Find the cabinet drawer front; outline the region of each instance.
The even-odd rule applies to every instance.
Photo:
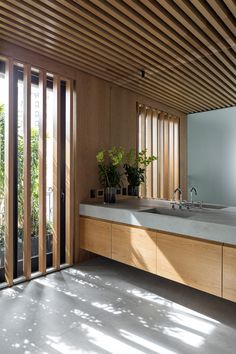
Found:
[[[141,269],[154,273],[156,273],[156,236],[155,232],[150,231],[128,226],[113,224],[112,227],[112,259],[116,260],[121,262],[135,267]]]
[[[98,220],[80,217],[80,248],[106,257],[111,258],[111,223]]]
[[[165,234],[157,233],[157,274],[161,276],[195,288],[221,297],[221,280],[222,270],[221,266],[222,262],[222,246],[216,244]]]
[[[236,247],[227,246],[223,246],[223,298],[236,302]]]

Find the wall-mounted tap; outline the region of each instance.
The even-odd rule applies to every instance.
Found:
[[[193,191],[196,197],[197,193],[198,195],[197,191],[198,190],[194,187],[192,187],[190,191],[190,200],[191,204],[195,203],[193,201]]]

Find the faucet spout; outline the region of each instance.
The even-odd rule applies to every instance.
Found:
[[[193,191],[196,197],[197,193],[198,195],[197,191],[198,190],[194,187],[192,187],[190,191],[191,204],[193,204]]]
[[[173,198],[174,202],[176,199],[175,199],[177,191],[178,193],[179,191],[180,203],[182,203],[182,196],[183,192],[182,194],[182,189],[179,187],[175,189],[173,193]]]

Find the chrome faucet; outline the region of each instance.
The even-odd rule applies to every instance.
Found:
[[[175,197],[177,192],[179,192],[180,199],[180,203],[182,203],[182,189],[179,187],[175,189],[173,193],[173,200],[176,201]]]
[[[182,196],[183,192],[182,194],[182,189],[179,187],[175,189],[173,193],[173,202],[171,202],[172,207],[174,210],[176,203],[177,205],[176,200],[176,193],[179,192],[180,201],[179,203],[179,207],[181,210],[182,206]]]
[[[196,197],[197,194],[197,189],[194,187],[192,187],[190,191],[190,201],[192,205],[193,203],[193,191]]]

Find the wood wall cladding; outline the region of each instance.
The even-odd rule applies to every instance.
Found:
[[[179,0],[145,0],[135,1],[125,0],[121,1],[109,0],[105,1],[97,0],[37,0],[5,0],[0,2],[0,38],[16,44],[52,59],[88,73],[168,105],[185,113],[202,111],[236,105],[236,37],[235,26],[236,6],[234,0],[191,0],[187,1]],[[145,77],[141,78],[141,70],[145,70]]]

